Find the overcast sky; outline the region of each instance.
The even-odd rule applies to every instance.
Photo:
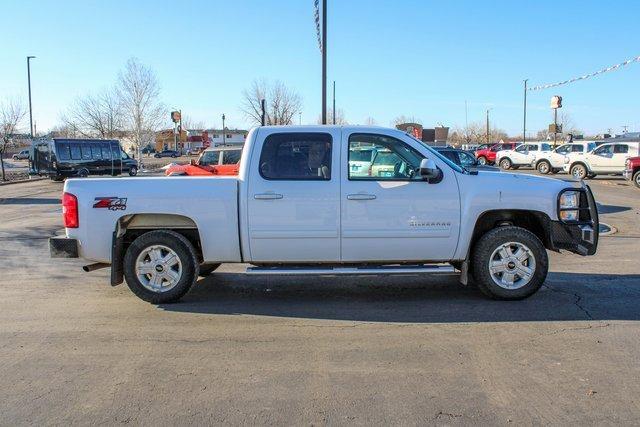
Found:
[[[514,135],[522,131],[522,80],[528,78],[531,85],[550,83],[589,73],[640,54],[640,2],[636,1],[398,1],[329,0],[328,80],[337,80],[337,103],[350,123],[364,123],[369,116],[385,127],[398,115],[416,116],[426,125],[464,125],[466,99],[469,122],[483,121],[486,108],[491,108],[492,122]],[[35,55],[32,65],[34,117],[40,131],[52,127],[75,97],[112,85],[128,58],[134,56],[155,70],[162,86],[162,101],[169,107],[178,108],[192,118],[219,127],[223,111],[232,127],[248,125],[239,110],[241,93],[255,78],[279,79],[300,93],[303,99],[303,123],[315,122],[320,112],[321,65],[313,15],[313,0],[194,1],[54,1],[4,0],[2,8],[4,18],[0,30],[0,96],[26,96],[26,55]],[[564,110],[578,127],[586,132],[621,131],[622,124],[640,132],[640,62],[621,70],[559,88],[529,93],[528,129],[534,132],[545,127],[552,119],[549,100],[555,93],[564,96]]]

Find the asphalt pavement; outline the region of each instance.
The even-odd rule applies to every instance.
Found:
[[[53,424],[261,424],[284,425],[337,424],[525,424],[638,425],[640,419],[640,191],[617,177],[590,180],[603,220],[618,231],[601,239],[597,256],[585,258],[570,254],[550,254],[550,274],[543,288],[530,299],[514,302],[489,301],[476,290],[459,285],[455,277],[266,277],[241,275],[244,265],[224,265],[211,277],[201,280],[180,304],[152,306],[136,298],[125,285],[112,288],[108,283],[108,269],[84,274],[81,260],[53,260],[48,257],[47,237],[61,232],[60,184],[43,181],[0,187],[0,385],[0,425]]]

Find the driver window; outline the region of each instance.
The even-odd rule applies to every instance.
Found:
[[[402,141],[388,136],[371,134],[352,134],[349,139],[348,174],[350,180],[402,181],[406,180],[419,179],[418,172],[420,163],[423,156]],[[372,157],[363,166],[361,151],[372,151]]]
[[[523,145],[521,145],[517,147],[515,151],[521,153],[526,152],[527,150],[527,146]]]
[[[568,145],[564,145],[555,150],[559,154],[567,154],[569,151],[571,147]]]
[[[473,166],[475,166],[476,161],[474,157],[469,154],[465,152],[460,152],[458,153],[459,155],[460,163],[463,167],[467,168]]]

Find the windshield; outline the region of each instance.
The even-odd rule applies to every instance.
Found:
[[[444,162],[457,172],[462,173],[469,173],[468,170],[456,164],[434,149],[424,142],[418,139],[412,135],[407,133],[406,135],[419,143],[429,151],[433,156],[438,158]]]

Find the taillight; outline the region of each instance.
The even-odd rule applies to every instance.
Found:
[[[78,205],[77,197],[70,193],[64,192],[62,197],[62,201],[63,223],[65,228],[79,228]]]

